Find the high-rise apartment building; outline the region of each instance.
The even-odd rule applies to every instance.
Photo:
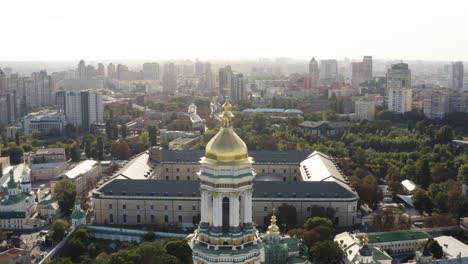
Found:
[[[364,56],[362,62],[354,62],[350,65],[352,65],[352,87],[354,88],[358,88],[361,83],[365,81],[369,81],[372,80],[373,74],[372,69],[373,71],[372,62],[372,56]]]
[[[96,77],[101,78],[105,77],[105,69],[104,64],[100,63],[99,62],[98,67],[96,71]]]
[[[103,123],[103,112],[102,95],[100,91],[94,90],[88,90],[86,91],[76,92],[72,91],[64,92],[57,92],[56,99],[58,110],[64,112],[68,123],[79,127],[85,131],[89,130],[91,124],[99,123]]]
[[[9,124],[14,122],[17,116],[16,96],[16,92],[14,91],[8,91],[10,92],[5,92],[0,94],[0,124]]]
[[[451,72],[452,76],[451,81],[451,88],[459,90],[461,90],[463,89],[464,79],[464,67],[463,62],[459,61],[457,62],[452,63],[452,67]]]
[[[355,110],[356,118],[359,120],[363,120],[374,121],[375,119],[375,101],[371,100],[359,100],[355,102]]]
[[[219,73],[218,77],[219,81],[219,94],[222,98],[228,95],[232,101],[237,101],[241,100],[245,98],[245,84],[244,77],[242,73],[233,72],[231,66],[226,66],[219,69]],[[228,89],[230,92],[229,94],[225,94]]]
[[[7,77],[3,70],[0,67],[0,94],[6,92],[8,88],[7,87]]]
[[[319,86],[319,77],[320,79],[319,72],[319,68],[318,63],[315,59],[313,56],[309,64],[309,72],[311,83],[311,88],[318,88]]]
[[[142,73],[144,81],[145,80],[155,80],[153,81],[159,80],[159,64],[157,63],[144,63],[142,69]]]
[[[107,67],[107,77],[110,78],[117,78],[115,77],[116,75],[116,68],[114,64],[113,63],[109,63]]]
[[[81,79],[86,79],[87,77],[87,70],[86,65],[84,60],[80,60],[78,65],[77,67],[76,74],[76,78]]]
[[[177,88],[177,82],[176,71],[174,63],[170,62],[169,63],[165,63],[163,69],[163,91],[166,92],[174,92]]]
[[[412,100],[411,77],[411,72],[407,63],[400,63],[396,64],[393,64],[387,72],[386,79],[388,99],[388,109],[393,112],[400,113],[410,112],[412,109]]]
[[[338,76],[338,64],[336,60],[321,60],[320,63],[320,79],[327,83],[330,83],[336,80]]]
[[[427,118],[434,119],[441,119],[447,115],[450,111],[450,95],[444,91],[439,90],[435,90],[428,93],[425,97],[423,103],[423,109],[424,114]]]

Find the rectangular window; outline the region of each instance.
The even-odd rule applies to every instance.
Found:
[[[140,206],[138,204],[136,207],[137,210],[140,210]]]
[[[141,216],[139,215],[137,215],[137,223],[140,223],[141,221]]]
[[[112,204],[109,204],[108,207],[108,209],[112,209]]]
[[[265,206],[264,209],[265,212],[269,209]]]
[[[195,211],[196,210],[196,206],[192,206],[192,209]]]
[[[164,210],[168,210],[168,205],[165,205],[164,208]]]
[[[152,204],[150,207],[151,210],[154,210],[154,206]]]
[[[124,209],[126,209],[126,205],[124,203],[122,206],[122,209],[126,210]]]
[[[123,216],[123,223],[127,223],[127,216],[125,213]]]
[[[178,210],[182,210],[182,206],[180,204],[178,207]]]

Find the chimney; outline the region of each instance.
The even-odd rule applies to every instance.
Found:
[[[162,163],[163,159],[163,148],[159,146],[154,146],[149,149],[149,158],[154,161],[161,163]]]

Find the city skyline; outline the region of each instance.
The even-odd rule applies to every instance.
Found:
[[[344,57],[359,58],[365,55],[371,55],[375,58],[383,58],[409,60],[440,60],[449,61],[468,60],[468,53],[465,48],[468,44],[468,36],[462,34],[468,23],[463,16],[463,11],[468,9],[468,3],[454,0],[449,4],[443,1],[396,1],[380,4],[368,0],[356,1],[329,1],[325,3],[311,3],[304,1],[293,1],[288,3],[259,1],[252,2],[242,1],[226,8],[214,1],[194,2],[185,1],[163,2],[137,1],[130,4],[106,1],[93,2],[85,1],[71,9],[60,1],[50,0],[46,3],[33,1],[7,2],[2,4],[3,14],[0,20],[4,26],[3,30],[4,38],[0,45],[0,61],[58,61],[83,59],[88,60],[111,60],[115,58],[141,60],[199,58],[207,60],[267,58],[286,57],[306,59],[314,56],[321,58],[340,58]]]

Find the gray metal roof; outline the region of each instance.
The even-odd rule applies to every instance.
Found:
[[[249,156],[253,158],[256,163],[282,163],[280,162],[289,163],[299,163],[308,157],[313,151],[249,151]],[[195,151],[191,150],[163,150],[163,160],[167,162],[199,162],[201,158],[205,155],[205,151],[199,150]]]
[[[292,182],[274,181],[254,181],[254,198],[311,198],[330,199],[357,198],[357,195],[341,185],[334,182],[302,182],[296,181]],[[156,180],[136,180],[114,179],[97,190],[97,193],[101,193],[110,196],[153,196],[184,197],[199,197],[200,184],[199,181],[178,181]]]

